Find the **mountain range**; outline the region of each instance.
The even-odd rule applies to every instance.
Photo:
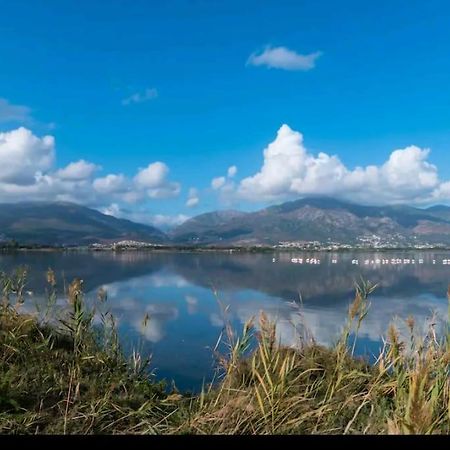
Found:
[[[68,202],[23,202],[14,204],[0,204],[0,234],[4,240],[14,240],[22,244],[55,245],[69,246],[74,245],[83,245],[129,239],[159,243],[166,242],[168,238],[165,233],[152,226],[137,223],[103,214],[96,210]]]
[[[209,212],[189,219],[166,234],[153,226],[136,223],[104,214],[89,208],[67,202],[28,202],[13,204],[0,204],[0,236],[5,240],[15,240],[22,244],[61,245],[85,245],[93,243],[108,243],[120,240],[132,240],[171,245],[215,245],[232,246],[275,245],[281,242],[303,242],[318,241],[322,243],[333,242],[352,245],[369,240],[400,245],[450,243],[450,207],[438,205],[423,209],[405,205],[365,206],[325,197],[316,197],[297,200],[251,212],[244,212],[232,210]]]
[[[450,243],[450,207],[439,205],[424,209],[403,205],[381,206],[363,206],[326,197],[316,197],[297,200],[262,209],[256,212],[246,213],[231,210],[203,214],[188,220],[176,228],[169,234],[172,240],[180,243],[215,244],[256,245],[273,245],[283,241],[307,242],[311,241],[328,242],[332,241],[347,244],[356,244],[375,235],[380,241],[403,244],[420,243]]]

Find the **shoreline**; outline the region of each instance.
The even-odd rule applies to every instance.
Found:
[[[450,251],[450,246],[446,247],[428,247],[424,248],[408,247],[382,248],[371,247],[363,248],[359,247],[330,249],[326,248],[308,249],[298,247],[286,248],[262,247],[183,247],[179,246],[155,247],[135,247],[111,248],[69,247],[24,247],[14,248],[0,248],[0,254],[5,254],[42,252],[49,253],[57,252],[61,253],[80,252],[86,252],[90,253],[105,252],[117,253],[132,252],[167,253],[212,253],[216,252],[223,253],[290,253],[294,252],[299,253],[360,253],[369,252],[373,253],[410,252]]]

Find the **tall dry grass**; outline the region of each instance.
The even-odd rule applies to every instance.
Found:
[[[75,278],[64,293],[67,302],[63,308],[55,308],[58,286],[53,271],[48,271],[49,299],[47,307],[40,310],[38,315],[22,312],[25,300],[26,273],[20,270],[11,275],[0,274],[1,300],[0,305],[0,433],[38,434],[141,433],[164,433],[168,428],[172,417],[179,413],[177,402],[167,394],[162,383],[156,383],[148,373],[147,362],[135,354],[127,359],[121,350],[113,316],[108,312],[100,314],[101,324],[94,327],[95,305],[89,306],[85,300],[81,280]],[[98,301],[105,302],[105,296],[100,291]]]
[[[363,281],[355,288],[355,297],[348,310],[347,320],[340,338],[331,349],[307,341],[298,349],[283,348],[276,340],[276,323],[270,323],[264,313],[259,316],[257,331],[252,321],[246,323],[240,339],[235,339],[233,333],[228,333],[230,351],[228,357],[221,360],[226,375],[219,388],[206,390],[197,401],[197,412],[186,427],[197,433],[254,434],[296,434],[300,433],[315,434],[426,434],[450,432],[450,334],[447,320],[447,332],[441,340],[437,339],[433,323],[425,336],[417,334],[413,318],[407,318],[410,336],[405,342],[400,339],[400,333],[394,325],[390,325],[384,347],[375,364],[371,365],[362,359],[354,357],[355,343],[362,323],[370,308],[369,298],[376,286]],[[255,333],[257,338],[256,348],[250,356],[245,356],[241,349]]]
[[[297,348],[283,348],[277,337],[277,324],[270,321],[264,312],[246,323],[239,335],[229,324],[227,307],[221,310],[225,319],[224,336],[227,351],[220,356],[217,383],[204,388],[199,396],[189,396],[167,391],[163,383],[157,383],[149,371],[148,362],[135,352],[127,359],[122,352],[113,316],[108,312],[102,314],[84,298],[82,281],[76,279],[61,293],[53,271],[47,272],[48,303],[34,315],[25,313],[27,277],[26,271],[20,270],[10,275],[0,273],[0,433],[104,433],[275,434],[429,434],[450,432],[450,320],[443,336],[438,338],[433,322],[423,336],[412,318],[406,320],[409,335],[405,340],[394,323],[389,326],[382,351],[374,364],[354,356],[356,341],[362,324],[370,309],[370,296],[376,287],[364,281],[357,285],[342,334],[331,348],[320,346],[312,340],[301,340]],[[107,303],[107,293],[100,291],[96,302]],[[66,298],[64,308],[56,308],[57,300],[62,294]],[[100,325],[94,325],[94,318],[100,315]],[[144,324],[152,318],[144,317]]]

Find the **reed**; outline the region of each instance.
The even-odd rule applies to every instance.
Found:
[[[168,428],[168,417],[177,413],[178,407],[165,391],[163,383],[158,383],[149,376],[143,361],[135,356],[127,361],[121,351],[113,318],[109,313],[101,315],[101,325],[97,327],[92,324],[96,308],[87,304],[84,299],[81,280],[74,280],[65,292],[66,304],[62,309],[54,309],[52,314],[32,314],[23,312],[22,289],[26,282],[25,273],[19,273],[12,276],[1,275],[0,282],[3,292],[0,313],[0,433],[34,434],[39,433],[53,434],[122,433],[162,433]],[[55,297],[58,285],[49,273],[49,293],[50,308],[56,304]]]
[[[425,334],[419,333],[413,317],[405,319],[409,335],[404,339],[395,324],[389,326],[383,348],[374,365],[354,356],[355,343],[362,323],[370,308],[370,296],[376,287],[363,281],[355,287],[355,297],[349,306],[347,320],[341,335],[332,347],[327,348],[302,338],[294,349],[283,347],[277,336],[277,324],[270,321],[264,312],[245,323],[240,335],[233,330],[227,317],[228,308],[222,307],[225,324],[222,339],[226,351],[218,355],[218,374],[216,383],[206,386],[200,395],[184,395],[155,380],[148,366],[151,362],[134,350],[128,359],[121,349],[114,318],[104,307],[107,302],[107,293],[101,290],[94,302],[84,297],[82,280],[75,279],[61,290],[52,270],[47,273],[48,303],[44,308],[27,310],[27,272],[21,268],[12,274],[0,273],[0,433],[38,434],[84,434],[103,433],[150,434],[431,434],[450,432],[450,319],[442,339],[438,338],[433,321]],[[146,316],[143,326],[152,318]]]

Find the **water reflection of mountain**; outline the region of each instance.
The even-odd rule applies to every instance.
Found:
[[[150,274],[156,272],[169,263],[171,257],[167,254],[157,254],[141,252],[125,252],[121,253],[105,252],[70,252],[66,253],[58,252],[19,252],[21,253],[0,254],[0,270],[9,273],[20,266],[28,267],[28,284],[33,290],[42,291],[46,288],[46,273],[49,268],[54,269],[61,287],[64,280],[69,283],[76,277],[81,278],[84,282],[85,289],[89,291],[102,285]]]
[[[290,301],[298,300],[300,295],[305,303],[322,305],[333,304],[349,300],[353,294],[353,284],[362,277],[380,285],[376,294],[394,296],[414,296],[425,291],[440,297],[445,295],[450,277],[450,266],[441,264],[441,260],[448,255],[435,253],[416,254],[416,259],[422,257],[426,262],[422,265],[362,265],[365,259],[373,260],[394,257],[411,257],[411,254],[361,253],[356,255],[343,253],[338,256],[338,264],[330,264],[335,255],[329,254],[309,254],[322,260],[320,265],[294,264],[290,262],[291,254],[277,255],[277,262],[272,262],[273,254],[175,253],[129,252],[119,253],[108,252],[78,253],[37,253],[0,254],[0,269],[8,272],[21,265],[29,266],[29,284],[33,289],[42,290],[45,286],[45,273],[49,267],[54,269],[60,280],[64,279],[69,283],[75,276],[84,279],[86,290],[92,290],[100,286],[155,273],[163,270],[173,272],[195,285],[219,291],[255,290]],[[359,266],[352,265],[351,261],[355,256],[361,261]],[[432,259],[436,259],[437,265],[431,265]]]
[[[209,255],[190,255],[189,261],[178,258],[172,258],[173,270],[191,282],[204,287],[214,286],[218,291],[227,290],[253,289],[291,301],[299,299],[300,294],[305,303],[335,304],[342,301],[347,302],[353,294],[354,283],[362,277],[380,285],[376,294],[394,296],[414,296],[425,290],[437,296],[445,295],[450,277],[450,265],[431,265],[432,255],[428,254],[426,263],[422,265],[400,265],[356,266],[351,264],[354,255],[348,254],[341,256],[339,264],[331,264],[332,255],[326,254],[320,255],[321,265],[293,264],[289,260],[272,263],[272,256],[263,254],[253,255],[225,255],[221,254]],[[373,254],[359,254],[358,258],[362,261],[366,258],[372,260],[378,258]]]
[[[10,271],[19,265],[29,266],[29,288],[37,292],[45,287],[45,273],[50,266],[55,270],[60,280],[63,273],[67,282],[78,276],[84,280],[88,298],[95,298],[95,291],[102,286],[108,291],[108,302],[103,306],[112,311],[117,321],[121,338],[129,350],[138,342],[144,342],[144,354],[152,354],[152,362],[160,375],[175,379],[179,387],[200,389],[204,378],[212,375],[211,349],[215,346],[223,324],[220,310],[212,291],[213,287],[219,292],[220,301],[228,307],[228,315],[236,329],[241,329],[243,323],[263,310],[277,323],[278,338],[286,345],[297,345],[299,333],[303,333],[305,329],[321,344],[330,345],[338,336],[345,322],[348,304],[353,295],[353,282],[361,276],[381,284],[371,298],[372,305],[359,333],[365,347],[361,346],[358,351],[376,353],[380,345],[380,336],[385,335],[389,322],[396,316],[403,320],[411,314],[416,318],[417,326],[423,329],[433,310],[438,314],[437,331],[447,313],[446,291],[450,273],[450,267],[440,262],[449,255],[426,253],[424,265],[375,266],[370,261],[389,256],[373,254],[338,254],[338,264],[331,264],[332,254],[308,255],[321,258],[321,265],[293,264],[289,253],[276,255],[276,262],[272,262],[273,254],[179,253],[134,252],[122,253],[103,252],[91,253],[35,253],[0,254],[0,270]],[[301,292],[304,307],[292,303]],[[351,264],[355,256],[361,261],[359,267]],[[146,315],[151,318],[143,328],[143,320]],[[364,265],[364,259],[369,259],[370,265]],[[434,258],[438,264],[431,265]]]

